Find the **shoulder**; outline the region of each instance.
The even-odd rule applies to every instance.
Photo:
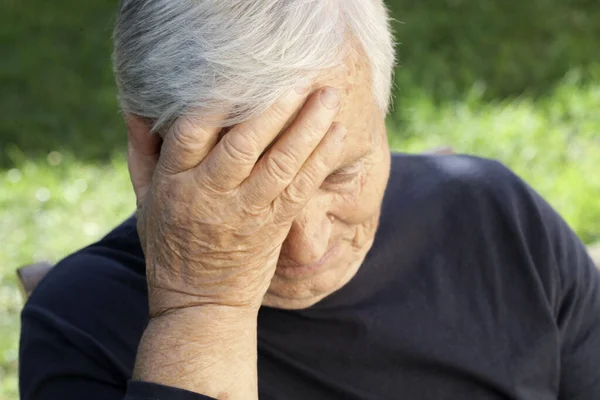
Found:
[[[383,206],[397,210],[392,215],[399,209],[420,209],[422,213],[430,213],[441,218],[458,218],[465,223],[477,220],[498,220],[518,222],[530,217],[532,209],[543,207],[546,214],[546,204],[523,180],[503,164],[497,161],[478,157],[462,155],[454,155],[438,156],[393,154],[392,159],[392,168]]]
[[[534,189],[513,171],[499,161],[464,155],[434,156],[414,156],[394,155],[390,186],[390,192],[395,194],[392,198],[405,196],[407,187],[412,188],[413,198],[409,197],[413,203],[428,203],[436,199],[446,212],[479,224],[484,220],[490,224],[499,223],[516,236],[530,243],[546,242],[557,251],[567,242],[579,242],[576,235],[555,209]],[[583,248],[580,242],[577,247]]]
[[[577,238],[562,219],[543,198],[511,170],[497,161],[471,156],[455,155],[447,156],[393,155],[392,168],[383,209],[385,216],[383,226],[388,232],[400,232],[413,236],[420,231],[431,251],[452,252],[463,249],[473,256],[481,257],[479,262],[489,262],[494,259],[528,268],[544,275],[548,281],[556,281],[559,253],[566,243],[578,242]]]
[[[133,363],[138,342],[147,322],[147,294],[143,256],[136,233],[134,220],[128,220],[99,241],[66,257],[56,265],[40,283],[27,302],[22,312],[21,357],[25,365],[31,365],[33,357],[41,357],[39,349],[51,343],[66,357],[88,357],[96,362],[110,366],[112,370],[126,373]]]
[[[415,191],[417,195],[428,194],[432,191],[438,193],[442,191],[453,192],[471,192],[493,196],[504,196],[506,187],[519,191],[528,191],[527,185],[514,173],[500,162],[479,157],[464,155],[415,155],[393,154],[389,186],[391,190],[397,189],[405,191],[407,186]]]
[[[510,270],[509,265],[518,266],[520,272],[528,271],[539,279],[546,288],[549,297],[556,293],[558,282],[568,282],[574,275],[575,264],[587,267],[591,264],[583,244],[561,216],[532,188],[511,170],[498,161],[464,155],[437,156],[405,155],[397,154],[392,157],[392,169],[384,203],[382,224],[389,237],[398,231],[412,237],[422,231],[431,252],[453,252],[463,249],[471,255],[480,257],[479,262],[491,265],[495,259],[498,271]]]

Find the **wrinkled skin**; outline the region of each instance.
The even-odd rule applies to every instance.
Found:
[[[148,135],[148,127],[142,119],[129,115],[127,119],[129,134],[129,167],[138,202],[138,228],[146,258],[151,316],[158,316],[175,310],[208,304],[253,310],[263,305],[289,309],[308,307],[346,284],[356,273],[372,244],[378,221],[381,202],[389,173],[389,150],[385,134],[384,116],[371,95],[368,71],[355,53],[345,64],[323,76],[309,86],[292,91],[263,115],[234,127],[221,136],[211,125],[183,117],[162,138]],[[338,103],[328,108],[321,100],[325,85],[328,93],[337,92]]]

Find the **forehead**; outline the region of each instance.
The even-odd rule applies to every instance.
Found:
[[[336,88],[342,99],[342,107],[336,119],[346,127],[348,131],[342,162],[350,161],[368,153],[372,150],[376,133],[374,131],[378,125],[376,119],[383,118],[382,113],[373,95],[371,73],[364,53],[352,48],[342,64],[318,77],[315,82],[315,87],[330,86]]]

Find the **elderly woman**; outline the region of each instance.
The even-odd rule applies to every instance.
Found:
[[[115,29],[115,71],[129,134],[129,168],[138,203],[137,218],[128,219],[105,238],[63,260],[40,285],[24,309],[21,348],[21,392],[23,400],[85,400],[300,399],[564,399],[600,399],[600,278],[579,240],[555,212],[523,182],[499,163],[473,157],[389,154],[384,122],[390,91],[394,54],[385,9],[381,0],[123,0]]]

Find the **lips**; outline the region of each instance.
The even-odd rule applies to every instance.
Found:
[[[301,264],[288,261],[278,264],[275,274],[289,279],[298,279],[316,274],[322,271],[326,263],[339,251],[340,241],[338,241],[317,261],[315,263],[307,264]]]

